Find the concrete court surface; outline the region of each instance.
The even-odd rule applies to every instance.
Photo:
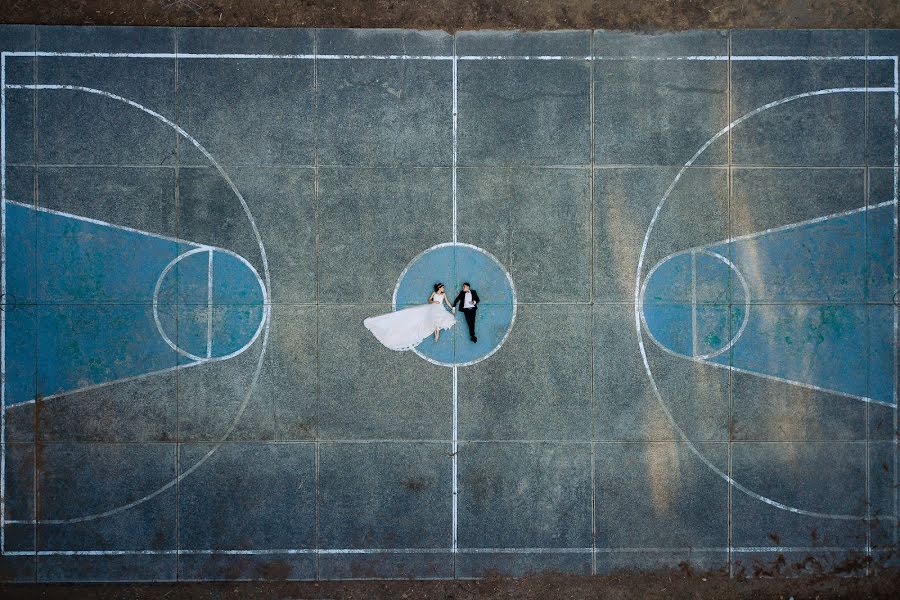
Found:
[[[679,566],[741,574],[782,559],[798,565],[894,564],[897,530],[897,30],[707,31],[646,35],[603,31],[503,32],[106,28],[6,26],[0,28],[3,82],[3,576],[8,580],[50,582],[244,579],[465,578],[556,570],[578,574]],[[481,347],[453,334],[404,354],[383,349],[361,325],[363,318],[415,301],[414,287],[442,280],[453,294],[465,278],[485,300]]]

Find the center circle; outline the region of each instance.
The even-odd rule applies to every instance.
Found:
[[[393,296],[393,309],[398,310],[427,303],[436,283],[444,284],[448,301],[452,303],[461,291],[464,282],[468,282],[479,298],[475,321],[476,342],[471,342],[466,319],[457,304],[456,326],[443,332],[437,343],[431,335],[413,350],[417,355],[434,364],[453,367],[475,364],[493,355],[505,342],[513,326],[517,310],[517,297],[511,276],[495,257],[483,249],[467,244],[449,242],[434,246],[422,252],[409,263],[398,279]]]

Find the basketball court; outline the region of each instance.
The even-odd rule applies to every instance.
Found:
[[[19,581],[466,578],[556,570],[583,574],[689,565],[739,574],[783,555],[790,562],[833,564],[864,554],[885,565],[897,543],[898,71],[900,32],[887,30],[703,31],[652,35],[599,31],[445,33],[408,30],[130,28],[1,26],[2,112],[2,570]],[[471,342],[461,313],[455,328],[407,353],[388,351],[361,324],[364,318],[424,302],[438,280],[452,299],[467,280],[479,293],[478,343]]]

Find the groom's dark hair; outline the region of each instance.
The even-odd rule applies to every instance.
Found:
[[[470,287],[471,289],[471,285],[468,282],[464,282],[461,284],[465,287]]]

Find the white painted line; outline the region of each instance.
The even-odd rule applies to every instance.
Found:
[[[674,418],[660,392],[650,367],[642,333],[641,277],[650,237],[664,205],[684,173],[706,150],[715,141],[741,123],[758,114],[774,107],[808,97],[841,93],[863,93],[869,91],[888,91],[895,92],[896,82],[894,88],[877,88],[855,87],[822,89],[793,95],[768,103],[748,112],[733,121],[706,141],[683,166],[668,187],[654,211],[644,237],[636,270],[634,290],[634,319],[638,345],[645,370],[658,403],[673,429],[697,458],[711,470],[732,486],[749,496],[773,507],[797,514],[826,519],[845,520],[855,521],[865,519],[859,515],[825,513],[798,508],[777,501],[757,493],[744,486],[715,465],[694,445]]]
[[[458,240],[457,213],[457,169],[458,147],[458,63],[455,57],[452,63],[452,167],[451,171],[452,183],[452,240],[455,244]]]
[[[160,336],[171,349],[177,353],[182,355],[195,362],[206,362],[207,358],[201,357],[191,353],[177,345],[166,332],[159,315],[159,295],[162,284],[170,270],[177,264],[186,258],[199,253],[208,252],[207,248],[201,247],[192,249],[176,256],[161,271],[155,283],[152,296],[152,314],[158,332]],[[180,276],[175,280],[180,282]],[[174,335],[177,339],[177,330]]]
[[[862,61],[871,60],[890,60],[896,58],[893,56],[840,55],[838,56],[791,55],[786,56],[768,55],[759,55],[737,56],[733,55],[730,60],[735,61],[803,61],[858,60]]]
[[[108,222],[93,218],[43,207],[37,207],[32,204],[7,199],[7,203],[17,206],[40,212],[51,214],[102,226],[121,230],[171,242],[188,245],[195,248],[205,249],[211,247],[206,245],[174,237],[141,230],[131,227]]]
[[[24,57],[86,57],[109,58],[174,58],[179,55],[172,53],[136,53],[114,52],[64,52],[42,51],[14,51],[5,53],[9,56]]]
[[[458,552],[458,366],[452,366],[452,383],[453,387],[452,394],[452,484],[452,553]]]
[[[552,55],[535,55],[531,56],[527,55],[467,55],[465,56],[459,56],[457,60],[470,61],[502,61],[506,60],[519,61],[591,61],[593,57],[587,56],[574,56]]]
[[[212,357],[212,334],[213,312],[213,252],[210,248],[208,252],[208,269],[207,276],[208,280],[207,293],[207,327],[206,350],[206,358],[209,359]]]
[[[268,301],[268,291],[271,286],[271,280],[266,251],[256,222],[245,199],[228,174],[203,145],[179,126],[162,115],[134,101],[106,91],[80,86],[49,84],[15,86],[20,89],[63,90],[76,91],[103,96],[127,104],[152,116],[169,126],[195,146],[210,162],[226,182],[238,200],[249,222],[259,248],[264,280],[262,283],[264,294],[263,314],[260,328],[255,337],[261,334],[263,338],[255,370],[243,400],[237,411],[234,419],[222,436],[194,465],[179,474],[171,481],[145,496],[115,508],[100,512],[67,519],[42,519],[40,523],[51,524],[64,524],[90,521],[123,512],[150,500],[174,486],[205,463],[232,434],[248,405],[252,394],[258,382],[263,365],[269,337],[271,307]],[[249,265],[244,258],[232,253],[236,257]],[[29,56],[34,53],[25,53]]]
[[[870,206],[864,206],[793,223],[771,228],[748,234],[733,237],[696,247],[683,251],[684,252],[691,250],[701,250],[715,246],[729,244],[734,242],[752,239],[770,234],[784,231],[818,223],[825,221],[850,215],[894,205],[897,203],[896,199],[881,202]]]
[[[591,575],[597,575],[597,554],[593,551],[597,544],[596,504],[597,498],[595,444],[595,421],[593,417],[596,403],[595,386],[596,340],[594,335],[595,315],[594,305],[596,280],[596,253],[593,247],[596,231],[596,214],[595,191],[596,178],[595,131],[596,92],[595,71],[595,63],[588,64],[589,72],[589,102],[588,109],[590,156],[589,190],[590,212],[590,238],[591,242],[590,259],[590,291],[589,295],[591,316],[590,323],[591,328],[590,385],[591,444],[589,444],[591,477],[591,545],[592,549],[591,562]],[[594,57],[594,41],[595,37],[592,32],[589,41],[590,55]]]
[[[898,544],[898,524],[896,520],[900,517],[900,503],[897,498],[900,491],[898,483],[898,440],[900,440],[900,420],[898,420],[898,389],[898,356],[900,349],[897,345],[900,338],[898,327],[898,308],[896,302],[897,295],[899,290],[898,279],[900,272],[897,249],[900,238],[898,231],[898,212],[900,205],[897,201],[900,182],[898,178],[898,154],[900,154],[900,136],[898,136],[898,126],[900,126],[900,85],[900,73],[898,69],[899,56],[895,56],[893,66],[894,88],[894,119],[893,192],[895,203],[893,236],[894,248],[894,292],[895,302],[893,311],[894,323],[894,357],[893,397],[895,406],[894,417],[894,428],[893,501],[895,519],[893,537],[893,544]]]
[[[461,553],[474,554],[547,554],[551,553],[566,554],[576,554],[589,553],[595,550],[591,547],[508,547],[488,547],[486,548],[467,548],[459,550]]]
[[[163,369],[140,374],[135,376],[127,377],[86,386],[47,396],[41,396],[41,402],[93,390],[103,388],[111,385],[133,381],[174,371],[180,368],[186,368],[209,362],[203,359],[202,361],[173,366]],[[17,408],[34,404],[36,400],[32,399],[30,400],[8,405],[5,409],[11,411]]]
[[[780,553],[793,552],[858,552],[865,551],[865,548],[853,547],[825,546],[764,546],[760,547],[736,547],[732,549],[736,552],[745,553],[765,553],[776,552]]]
[[[366,54],[271,54],[249,53],[151,53],[129,52],[90,52],[15,51],[4,53],[8,56],[43,57],[96,58],[193,59],[230,59],[243,60],[264,59],[287,60],[313,60],[317,58],[325,60],[398,60],[453,61],[455,56],[446,55]],[[608,61],[697,61],[704,62],[729,60],[728,55],[641,56],[575,56],[553,55],[470,55],[455,57],[459,60],[472,61],[589,61],[593,60]],[[765,55],[753,55],[751,56],[731,56],[732,61],[810,61],[893,60],[895,56],[841,55],[837,56],[792,55],[781,56]]]
[[[302,548],[286,548],[284,549],[206,549],[152,550],[62,550],[12,551],[4,553],[9,556],[88,556],[173,555],[177,553],[188,555],[233,555],[237,556],[306,555],[351,555],[402,554],[417,555],[442,554],[451,553],[449,548],[348,548],[326,549]],[[619,548],[557,547],[499,547],[495,548],[458,548],[458,554],[585,554],[593,552],[604,554],[627,553],[725,553],[729,550],[724,547],[648,547],[644,548],[624,547]],[[736,552],[744,553],[829,552],[846,552],[863,551],[865,548],[832,546],[752,546],[732,548]]]
[[[698,323],[697,320],[697,261],[696,251],[690,252],[691,260],[691,321],[692,357],[699,357]]]
[[[317,59],[330,60],[428,60],[448,61],[452,60],[452,56],[440,55],[415,55],[393,54],[388,55],[366,54],[278,54],[240,53],[153,53],[127,52],[58,52],[48,51],[26,52],[7,52],[11,56],[88,58],[129,58],[152,59],[192,59],[281,60],[313,60]]]
[[[324,55],[320,54],[315,58],[327,60],[413,60],[436,61],[451,61],[454,57],[445,55],[352,55],[332,54]]]
[[[703,364],[740,373],[812,390],[856,400],[870,404],[879,405],[891,408],[895,407],[893,403],[874,399],[868,397],[856,395],[813,385],[807,383],[744,369],[730,365],[717,363],[704,359],[698,359],[696,361]]]
[[[189,555],[281,555],[285,554],[354,555],[399,554],[444,554],[451,553],[450,548],[350,548],[328,549],[301,548],[297,549],[209,549],[149,550],[60,550],[32,551],[17,551],[5,553],[11,556],[79,556],[165,555],[173,555],[177,553]],[[460,553],[475,554],[579,554],[592,552],[592,548],[470,548],[458,550]]]
[[[728,55],[694,55],[672,56],[641,56],[633,55],[631,56],[595,56],[593,60],[614,62],[617,61],[639,61],[658,62],[681,61],[716,62],[717,61],[728,61]]]
[[[6,326],[5,319],[7,298],[6,293],[6,114],[6,104],[5,67],[6,53],[2,52],[0,56],[0,554],[4,554],[5,546],[5,504],[6,496],[5,481],[6,465],[5,422],[5,393],[6,381],[5,358],[5,340]]]
[[[61,52],[39,51],[37,52],[11,52],[7,54],[14,56],[61,57],[84,58],[95,58],[194,59],[253,59],[334,60],[409,60],[432,61],[453,61],[455,56],[447,55],[363,54],[261,54],[225,53],[221,54],[199,53],[138,53],[116,52]],[[569,60],[584,61],[592,60],[590,56],[530,55],[486,55],[460,56],[459,60],[482,61],[504,60],[563,61]]]
[[[774,62],[783,61],[788,62],[811,61],[848,61],[857,60],[861,61],[870,60],[893,60],[895,56],[870,56],[850,55],[838,56],[788,55],[784,56],[764,55],[737,56],[719,55],[695,55],[693,56],[595,56],[593,60],[604,61],[658,61],[662,62],[671,61],[697,61],[701,62],[728,61],[750,62],[757,61],[769,61]]]
[[[696,552],[727,552],[729,547],[654,547],[638,548],[625,547],[621,548],[597,548],[598,553],[642,553],[685,552],[689,553]],[[861,548],[852,547],[802,546],[762,546],[758,547],[736,547],[731,549],[745,553],[768,552],[809,552],[820,551],[825,552],[861,550]]]

